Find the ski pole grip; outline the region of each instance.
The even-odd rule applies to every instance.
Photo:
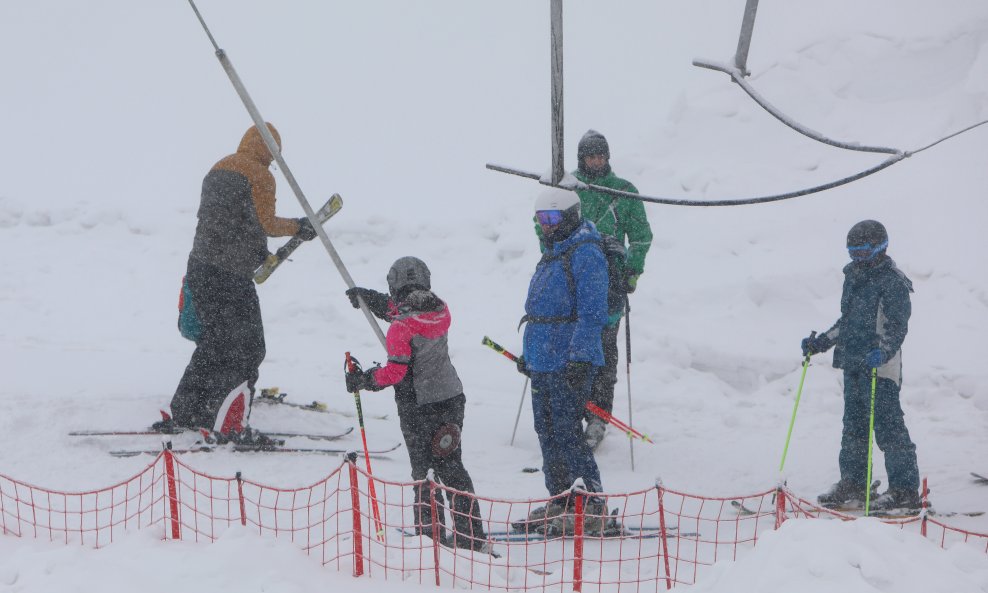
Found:
[[[808,364],[811,356],[814,352],[809,351],[809,348],[804,357],[804,364]],[[808,339],[808,340],[813,341],[818,333],[814,330],[812,330]]]

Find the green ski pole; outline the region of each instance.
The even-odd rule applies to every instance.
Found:
[[[872,460],[872,454],[874,431],[875,405],[875,400],[877,380],[877,368],[872,368],[871,379],[871,391],[870,408],[869,431],[866,490],[865,511],[864,516],[869,516],[873,458]]]
[[[804,358],[802,366],[802,371],[793,408],[792,414],[788,430],[784,448],[779,468],[780,475],[782,473],[784,466],[791,437],[804,383],[811,354],[807,353]],[[810,337],[812,340],[816,335],[816,331],[812,331]]]

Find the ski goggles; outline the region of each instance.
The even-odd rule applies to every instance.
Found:
[[[873,246],[869,243],[858,246],[848,246],[848,251],[850,256],[853,261],[867,261],[873,259],[878,253],[887,248],[888,244],[887,240],[877,245]]]
[[[541,210],[536,212],[536,218],[540,225],[553,226],[561,223],[563,219],[563,211],[559,210]]]

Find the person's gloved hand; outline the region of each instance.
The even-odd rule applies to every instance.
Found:
[[[351,357],[354,367],[353,371],[347,370],[345,377],[346,388],[349,393],[355,393],[362,390],[373,391],[380,391],[383,387],[378,385],[374,377],[374,372],[381,368],[379,364],[366,371],[363,370],[359,362],[355,357]]]
[[[631,270],[625,270],[624,288],[626,293],[632,293],[636,290],[637,286],[637,282],[640,274]]]
[[[515,361],[518,372],[526,376],[530,376],[530,372],[527,368],[526,359],[525,361],[524,355],[517,357]]]
[[[868,368],[878,368],[887,362],[884,352],[879,348],[875,348],[868,353],[865,358],[865,362]]]
[[[567,383],[571,390],[578,391],[584,388],[587,383],[587,377],[591,367],[590,362],[581,362],[571,361],[566,363],[565,372],[565,376]]]
[[[349,288],[345,293],[354,308],[359,308],[358,296],[363,299],[372,313],[379,318],[383,320],[388,320],[388,296],[375,290],[358,287]]]
[[[363,369],[358,359],[351,355],[348,359],[348,364],[344,365],[346,390],[350,393],[354,393],[362,388],[362,383]]]
[[[317,234],[311,223],[307,217],[302,217],[297,219],[298,227],[297,236],[304,241],[309,241],[315,238]]]
[[[353,372],[347,372],[345,375],[346,390],[350,393],[355,393],[365,389],[365,377],[364,373],[358,370]]]
[[[811,355],[819,353],[825,352],[832,347],[831,341],[824,335],[817,336],[815,331],[808,337],[804,338],[801,342],[801,348],[803,356]]]

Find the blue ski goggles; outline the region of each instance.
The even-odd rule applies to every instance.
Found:
[[[562,210],[541,210],[536,212],[536,218],[540,225],[553,226],[560,224],[562,222],[564,214]]]
[[[877,254],[886,249],[888,245],[888,241],[887,240],[877,245],[873,246],[869,243],[857,246],[848,246],[848,250],[850,257],[853,261],[868,261],[874,258]]]

